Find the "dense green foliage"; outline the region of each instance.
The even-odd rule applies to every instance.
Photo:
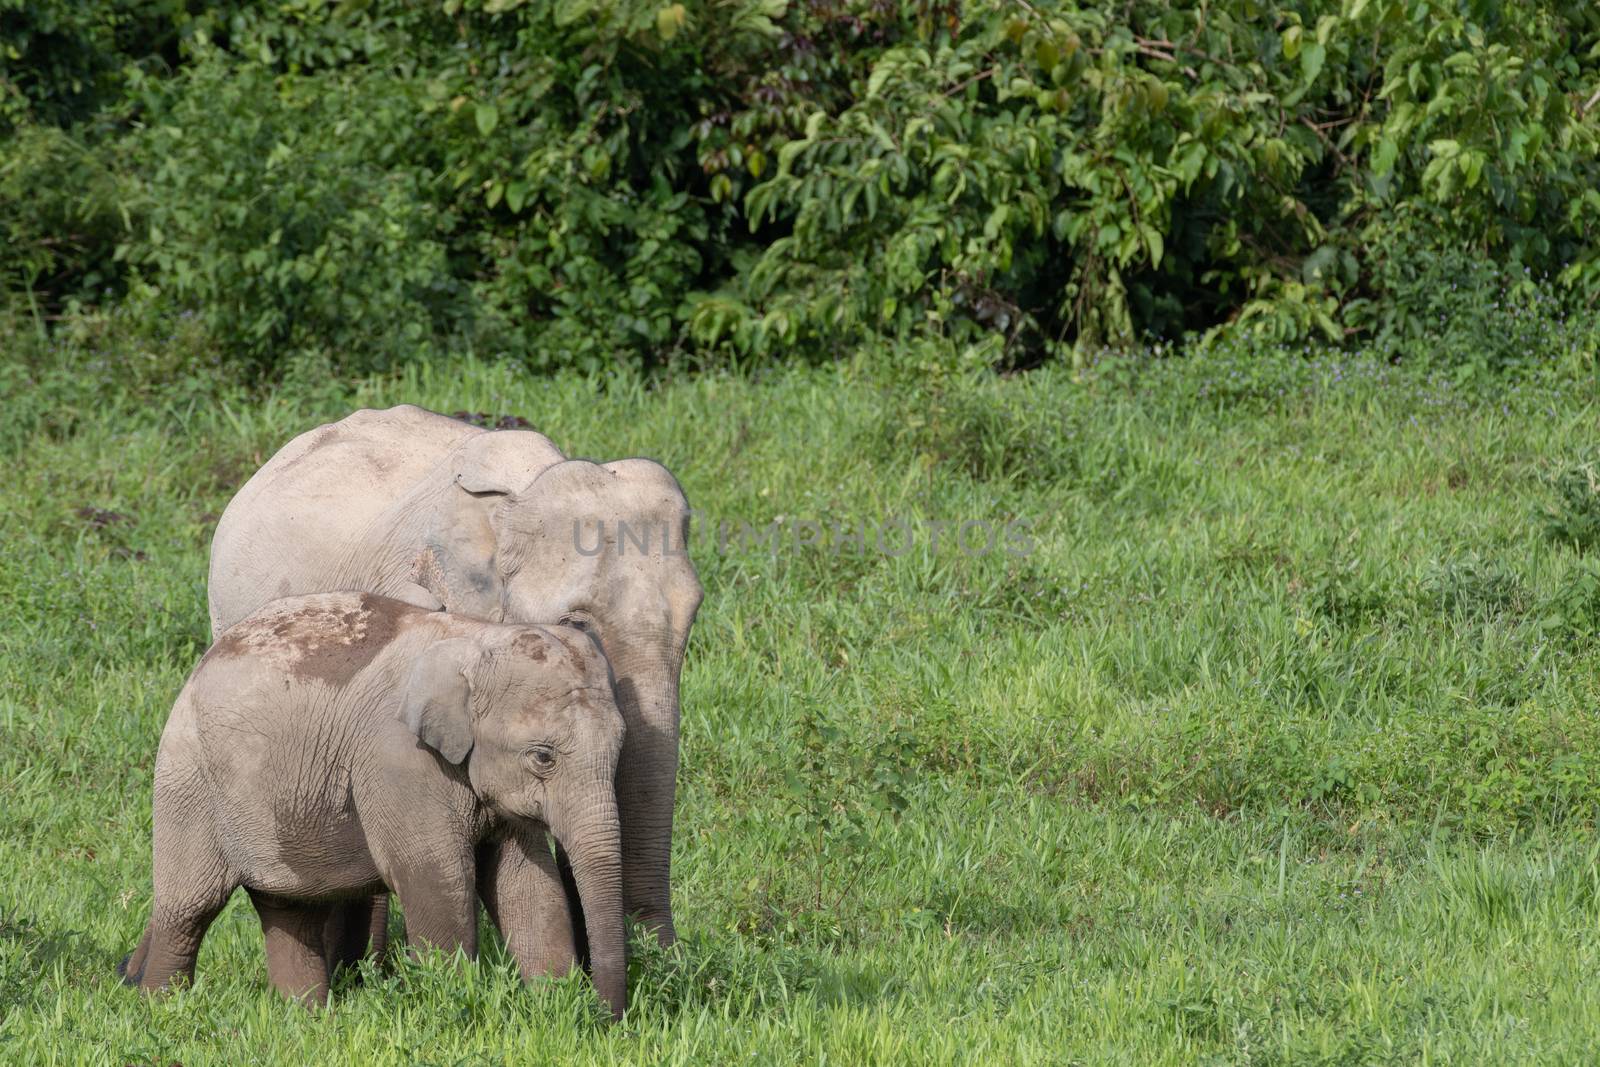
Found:
[[[1554,319],[1599,297],[1600,15],[1593,6],[1541,0],[1136,0],[1120,5],[1014,0],[468,0],[188,4],[179,0],[0,0],[0,290],[14,320],[37,327],[113,314],[159,338],[182,311],[194,312],[223,362],[259,376],[293,363],[375,370],[443,349],[509,355],[537,368],[801,356],[825,358],[875,336],[986,341],[991,363],[1017,365],[1199,332],[1274,340],[1367,339],[1406,355],[1488,366],[1505,362],[1471,321],[1444,347],[1413,344],[1422,330],[1501,300],[1552,305]],[[1440,301],[1437,278],[1462,282],[1460,299]],[[1592,327],[1572,343],[1595,350]]]
[[[85,354],[2,403],[0,714],[0,1058],[9,1063],[971,1063],[1589,1063],[1600,1037],[1592,977],[1600,963],[1595,824],[1600,807],[1600,573],[1595,567],[1594,389],[1552,371],[1493,396],[1380,358],[1223,347],[1182,360],[1118,360],[997,379],[929,346],[759,375],[535,377],[506,365],[440,365],[344,388],[314,381],[254,398],[198,382],[141,394],[81,372]],[[629,1020],[604,1027],[581,981],[522,989],[502,955],[459,971],[435,962],[340,987],[333,1012],[316,1018],[278,1001],[266,985],[259,929],[241,898],[213,928],[193,991],[149,1003],[117,985],[112,966],[135,940],[149,902],[150,765],[167,708],[205,643],[205,548],[218,510],[261,459],[298,431],[359,406],[402,402],[526,417],[578,455],[656,454],[674,469],[702,514],[692,548],[707,594],[683,676],[684,752],[674,865],[684,947],[636,959]],[[719,526],[778,518],[849,523],[904,519],[920,532],[906,554],[719,543]],[[962,552],[960,522],[1029,521],[1032,554]],[[99,334],[72,343],[135,360],[138,346]],[[171,347],[209,343],[190,322]],[[936,551],[930,523],[951,523]]]

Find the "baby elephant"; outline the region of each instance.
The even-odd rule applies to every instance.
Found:
[[[180,974],[191,979],[203,935],[236,886],[246,887],[265,932],[270,981],[287,996],[325,1003],[330,975],[322,928],[334,904],[391,889],[400,897],[411,941],[476,953],[477,845],[514,835],[548,855],[547,826],[571,858],[586,923],[593,983],[616,1016],[626,1008],[626,982],[619,821],[613,781],[624,732],[606,661],[594,642],[577,628],[495,624],[364,593],[329,593],[275,600],[227,630],[202,659],[177,699],[159,745],[154,786],[154,896],[151,920],[138,947],[120,966],[125,983],[156,991]]]

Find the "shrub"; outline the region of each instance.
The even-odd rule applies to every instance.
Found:
[[[1221,324],[1261,339],[1287,341],[1318,332],[1334,340],[1373,328],[1371,304],[1409,295],[1393,284],[1393,232],[1426,233],[1429,245],[1551,270],[1592,299],[1600,287],[1592,257],[1600,195],[1595,193],[1597,115],[1577,98],[1592,82],[1594,56],[1571,45],[1596,39],[1597,16],[1530,2],[1510,11],[1424,0],[1355,1],[1315,17],[1285,5],[1255,18],[1257,4],[1131,3],[1114,17],[1098,7],[972,4],[952,38],[908,42],[883,54],[848,109],[812,115],[803,134],[778,151],[778,172],[748,197],[754,217],[791,220],[793,234],[772,243],[749,275],[750,314],[732,336],[758,348],[772,332],[788,342],[867,326],[902,330],[926,316],[1051,351],[1069,337],[1080,360],[1100,345]]]
[[[1564,294],[1547,278],[1534,278],[1528,268],[1501,265],[1482,255],[1455,248],[1436,250],[1414,235],[1385,240],[1389,254],[1376,259],[1373,286],[1385,295],[1378,301],[1364,301],[1350,308],[1350,317],[1372,331],[1374,347],[1409,361],[1455,368],[1459,377],[1492,375],[1507,371],[1525,371],[1563,356],[1593,359],[1585,350],[1593,344],[1572,294]]]
[[[189,66],[174,84],[159,90],[171,98],[159,120],[138,133],[138,153],[159,163],[134,176],[129,199],[137,230],[116,251],[137,273],[136,297],[170,310],[191,309],[250,374],[274,371],[295,353],[326,352],[338,369],[360,372],[387,367],[424,351],[451,326],[460,286],[448,266],[445,242],[450,217],[430,193],[431,175],[409,158],[418,102],[414,84],[374,69],[275,78],[260,68],[213,52]]]
[[[87,120],[106,107],[118,111],[125,105],[128,71],[139,68],[156,69],[170,67],[180,59],[180,42],[193,21],[184,0],[0,0],[0,53],[6,60],[5,74],[0,79],[0,134],[30,121],[63,127]]]
[[[286,352],[313,352],[334,367],[378,368],[445,344],[513,355],[535,366],[652,365],[692,350],[740,359],[830,358],[873,337],[935,337],[1015,367],[1190,333],[1254,343],[1362,339],[1411,355],[1421,333],[1448,332],[1432,356],[1493,373],[1553,344],[1594,348],[1595,335],[1568,336],[1562,315],[1600,297],[1600,13],[1551,0],[1132,1],[1120,6],[975,0],[452,0],[422,5],[291,0],[272,6],[10,0],[3,40],[14,63],[0,111],[20,150],[0,177],[0,222],[19,237],[0,258],[0,285],[65,306],[73,298],[120,299],[124,268],[136,272],[133,298],[204,314],[230,360],[254,374],[276,373]],[[53,187],[37,212],[16,187],[24,181]]]
[[[0,257],[0,301],[17,305],[40,331],[74,300],[96,301],[121,291],[121,271],[113,259],[116,244],[126,237],[122,184],[110,152],[96,152],[72,135],[56,127],[29,123],[13,131],[0,165],[0,244],[7,250]]]

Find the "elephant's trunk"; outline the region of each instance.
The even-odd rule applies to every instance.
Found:
[[[624,907],[638,924],[653,931],[663,947],[675,941],[670,891],[670,867],[675,793],[679,746],[679,674],[681,663],[676,657],[657,655],[630,656],[625,651],[613,658],[617,698],[626,726],[617,772],[617,798],[622,824]]]
[[[619,1019],[627,1008],[627,965],[623,902],[623,878],[618,811],[607,780],[598,788],[606,793],[574,818],[554,820],[551,827],[571,861],[587,931],[592,982],[603,1001],[610,1007],[613,1017]]]

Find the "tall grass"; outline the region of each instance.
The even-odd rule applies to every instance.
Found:
[[[261,398],[204,388],[122,396],[39,379],[7,391],[0,539],[0,1060],[10,1063],[1196,1063],[1589,1063],[1600,1038],[1592,981],[1600,962],[1600,725],[1600,599],[1583,543],[1551,532],[1590,505],[1569,475],[1588,460],[1596,409],[1591,385],[1563,376],[1486,397],[1355,355],[1227,356],[991,378],[881,374],[864,364],[682,379],[537,378],[469,361],[351,385],[301,385]],[[342,984],[320,1017],[279,1002],[267,987],[254,914],[236,899],[207,938],[195,988],[148,1002],[117,984],[112,965],[131,947],[148,908],[150,764],[167,708],[205,642],[204,575],[209,531],[231,492],[290,435],[358,406],[400,403],[524,416],[576,456],[654,455],[675,469],[700,513],[693,550],[707,593],[683,678],[684,740],[674,873],[683,945],[635,959],[628,1020],[605,1027],[579,979],[523,988],[500,952],[464,970],[434,959]],[[915,534],[904,554],[797,545],[796,520],[871,526],[893,518]],[[1029,552],[964,553],[954,534],[969,522],[1026,523]],[[784,517],[774,548],[716,535]]]

